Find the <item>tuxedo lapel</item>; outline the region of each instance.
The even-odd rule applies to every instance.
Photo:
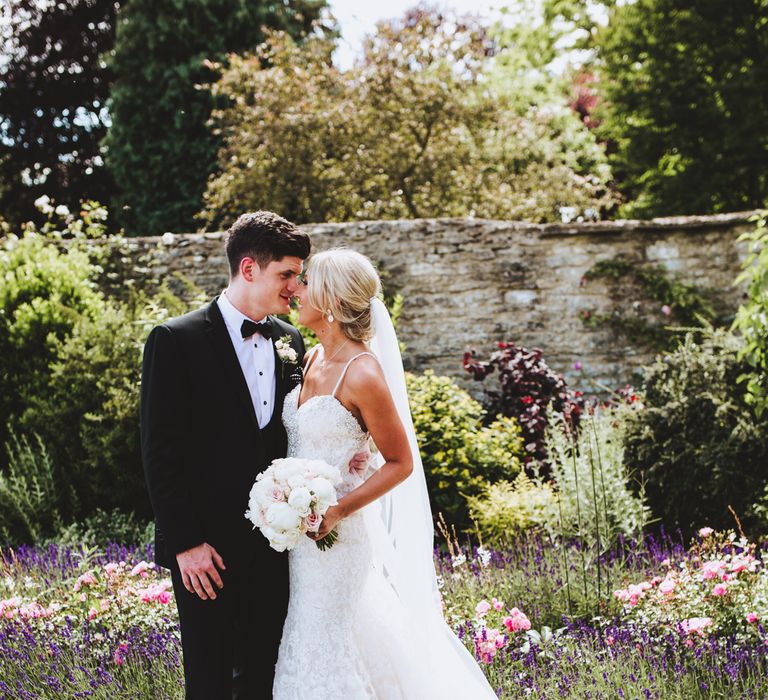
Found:
[[[273,349],[275,365],[275,380],[276,384],[275,397],[275,403],[273,412],[273,416],[281,416],[285,397],[288,387],[291,365],[286,366],[278,354],[276,346],[276,341],[283,336],[286,335],[279,319],[274,317],[270,317],[273,327]]]
[[[260,430],[248,387],[222,315],[217,303],[218,297],[211,302],[206,311],[207,333],[225,373],[232,386],[233,392],[242,405],[243,409],[247,412],[258,434]]]

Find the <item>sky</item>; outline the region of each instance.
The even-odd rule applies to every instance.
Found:
[[[334,55],[334,63],[343,70],[351,67],[355,57],[361,52],[363,35],[373,32],[376,21],[402,16],[407,9],[416,5],[419,0],[329,0],[329,6],[341,26],[342,38]],[[484,17],[497,18],[499,14],[493,10],[504,5],[503,1],[489,2],[485,0],[445,0],[435,3],[442,9],[454,10],[460,13],[478,14]]]

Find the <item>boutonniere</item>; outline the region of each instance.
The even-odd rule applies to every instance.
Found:
[[[275,340],[275,350],[282,364],[281,369],[281,377],[284,377],[284,369],[286,365],[296,365],[298,361],[298,352],[290,345],[291,339],[290,335],[285,335]]]

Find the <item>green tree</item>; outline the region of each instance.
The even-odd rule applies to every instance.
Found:
[[[263,39],[263,27],[281,29],[296,37],[307,34],[325,4],[325,0],[292,0],[281,4],[241,0],[131,0],[119,16],[113,68],[115,77],[111,107],[113,125],[107,139],[107,162],[120,190],[112,204],[127,232],[149,234],[192,229],[194,213],[199,210],[207,179],[215,163],[219,140],[206,126],[215,100],[203,86],[215,77],[210,61],[224,60],[227,53],[254,49]]]
[[[66,2],[42,3],[35,0],[11,0],[5,7],[6,21],[0,24],[5,59],[0,66],[0,210],[5,218],[17,228],[23,221],[40,218],[32,202],[45,193],[58,203],[76,207],[81,200],[96,198],[105,202],[111,194],[112,183],[104,167],[99,143],[105,134],[109,123],[106,105],[109,92],[110,73],[104,57],[113,47],[115,19],[120,3],[115,0],[70,0]]]
[[[735,282],[747,284],[747,293],[745,301],[739,308],[732,326],[742,334],[744,342],[740,357],[747,363],[750,369],[739,379],[747,383],[747,401],[754,405],[757,415],[761,416],[768,411],[768,212],[763,211],[758,217],[755,230],[741,236],[740,240],[748,241],[750,245],[749,255],[745,261],[743,271]]]
[[[201,218],[210,229],[223,225],[240,209],[272,207],[297,222],[456,216],[559,220],[561,206],[600,209],[606,201],[606,183],[610,176],[603,154],[590,133],[566,106],[517,99],[514,89],[501,88],[488,79],[496,46],[485,27],[476,21],[418,7],[400,19],[381,23],[365,42],[363,59],[349,71],[340,71],[330,63],[331,44],[318,37],[300,47],[283,34],[273,34],[257,56],[234,59],[213,90],[230,101],[213,115],[225,141],[219,155],[219,171],[210,179]]]
[[[605,98],[600,135],[611,142],[613,170],[628,201],[623,214],[642,216],[705,213],[759,208],[768,201],[768,93],[768,0],[639,0],[614,6],[610,11],[608,24],[597,36],[599,64],[603,73],[602,90]]]

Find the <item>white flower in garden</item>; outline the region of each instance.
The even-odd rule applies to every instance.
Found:
[[[490,563],[491,557],[491,552],[483,546],[477,547],[477,555],[479,559],[482,566],[485,567]]]
[[[66,217],[70,215],[70,209],[65,205],[61,204],[56,206],[55,211],[57,215],[62,217]]]
[[[175,240],[175,235],[171,232],[166,232],[162,235],[161,240],[164,245],[169,246],[173,245]]]
[[[47,195],[43,195],[34,201],[34,205],[38,210],[47,215],[53,212],[54,210],[50,203],[50,199]]]
[[[453,568],[457,568],[461,566],[466,563],[466,557],[463,553],[459,553],[458,555],[452,558],[452,564]]]

